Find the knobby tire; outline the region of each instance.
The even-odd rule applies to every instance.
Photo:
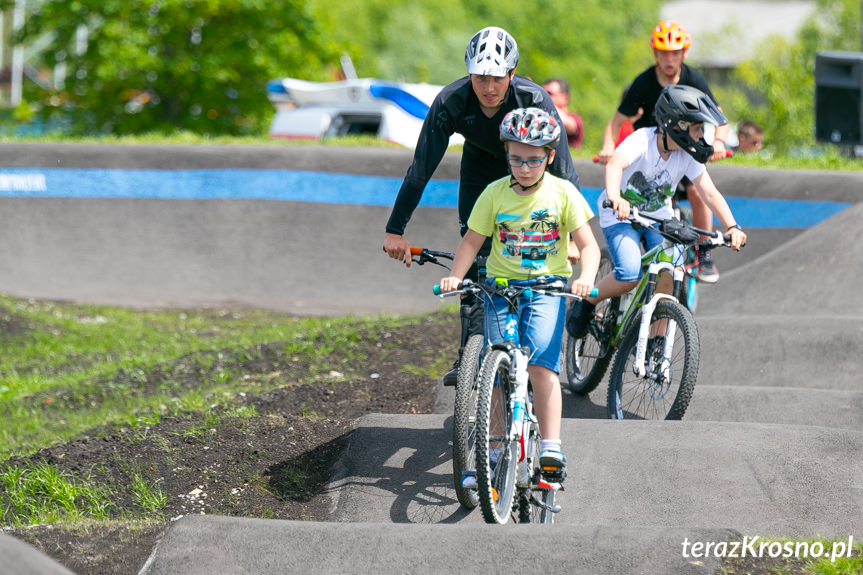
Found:
[[[602,301],[597,304],[594,314],[596,318],[596,328],[592,326],[584,338],[576,339],[569,337],[568,333],[564,332],[563,361],[567,378],[567,386],[570,391],[579,395],[587,395],[596,389],[605,374],[613,356],[613,352],[607,343],[603,344],[602,339],[609,340],[615,326],[611,325],[610,311],[618,308],[620,297],[614,297]],[[603,247],[596,281],[612,272],[614,267],[609,252]]]
[[[477,391],[477,376],[484,340],[482,334],[474,334],[468,338],[460,359],[455,396],[453,426],[453,471],[454,485],[459,503],[468,510],[474,509],[478,504],[477,490],[462,488],[463,472],[476,469],[475,441],[476,435]]]
[[[509,382],[511,361],[508,354],[501,350],[492,350],[483,360],[478,383],[478,403],[476,421],[476,453],[477,489],[480,505],[484,519],[487,523],[507,524],[513,509],[515,490],[516,468],[519,446],[514,442],[508,440],[513,421],[509,403],[509,396],[514,382]],[[503,448],[496,463],[493,467],[490,460],[491,448]],[[495,381],[500,383],[495,393]]]
[[[666,319],[677,324],[677,331],[671,355],[671,377],[660,385],[647,377],[639,378],[633,373],[632,366],[634,361],[640,322],[640,316],[631,323],[618,349],[610,376],[607,402],[609,419],[659,419],[678,420],[682,418],[692,397],[699,367],[700,346],[696,324],[691,312],[678,302],[666,299],[658,302],[651,319],[652,326],[659,320]],[[655,371],[648,366],[648,375]]]

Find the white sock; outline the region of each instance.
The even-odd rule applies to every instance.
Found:
[[[554,451],[561,452],[561,448],[562,442],[560,439],[552,440],[546,439],[542,439],[540,443],[540,452],[549,451]]]

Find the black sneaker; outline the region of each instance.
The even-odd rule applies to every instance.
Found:
[[[719,273],[715,265],[712,260],[711,250],[698,250],[698,262],[693,271],[694,277],[698,280],[705,283],[712,284],[717,282],[719,278]]]
[[[443,386],[456,386],[458,380],[459,362],[457,359],[453,364],[452,368],[443,376]]]
[[[569,335],[575,339],[583,339],[587,333],[590,323],[594,315],[595,305],[583,299],[581,300],[574,300],[572,304],[567,311],[566,318],[566,328]]]

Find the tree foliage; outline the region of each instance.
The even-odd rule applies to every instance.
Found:
[[[322,32],[317,16],[303,0],[154,0],[150,2],[129,2],[125,0],[46,0],[35,4],[16,39],[26,45],[39,41],[43,44],[41,65],[49,70],[65,70],[65,77],[54,79],[58,86],[39,88],[29,82],[25,98],[45,117],[62,113],[74,132],[127,134],[151,131],[187,130],[198,133],[227,134],[261,133],[273,111],[265,90],[267,80],[284,74],[286,70],[301,77],[322,78],[337,52]],[[14,0],[2,0],[1,6],[8,9]]]
[[[509,30],[518,41],[521,55],[518,72],[540,82],[552,76],[567,78],[571,86],[571,107],[585,119],[587,150],[600,148],[603,128],[617,106],[623,87],[654,61],[648,43],[650,30],[659,19],[660,0],[549,0],[533,7],[513,0],[215,0],[28,0],[28,23],[17,37],[24,45],[41,47],[41,68],[65,67],[65,79],[59,86],[26,84],[27,107],[17,110],[17,118],[27,118],[29,109],[44,117],[63,115],[78,133],[134,134],[152,131],[184,130],[201,134],[264,134],[274,109],[264,92],[268,79],[287,76],[309,80],[336,80],[340,55],[349,53],[359,76],[398,81],[446,84],[464,75],[463,50],[472,33],[493,24]],[[815,16],[792,43],[776,37],[765,42],[754,59],[741,64],[732,76],[731,86],[713,86],[730,119],[753,118],[765,127],[768,142],[780,150],[813,144],[814,54],[820,50],[860,50],[860,0],[816,0]],[[0,6],[8,10],[15,0],[0,0]],[[86,29],[86,44],[81,43],[80,30]]]
[[[803,27],[794,41],[789,42],[780,38],[770,38],[763,42],[756,56],[738,66],[733,75],[736,90],[724,90],[733,117],[754,120],[765,129],[765,144],[780,153],[814,144],[814,99],[815,85],[814,78],[816,52],[832,50],[860,52],[860,2],[856,0],[817,0],[815,14]]]
[[[347,46],[359,76],[445,85],[466,74],[463,57],[466,44],[474,32],[488,25],[502,26],[515,37],[519,45],[520,60],[517,72],[540,82],[552,76],[566,78],[571,84],[571,106],[586,120],[588,146],[599,146],[602,130],[615,109],[623,88],[635,75],[653,62],[648,42],[650,31],[659,19],[659,0],[582,0],[577,3],[566,0],[546,0],[541,6],[529,7],[515,0],[441,0],[434,2],[423,0],[311,0],[327,6],[333,15],[332,35],[335,42]]]

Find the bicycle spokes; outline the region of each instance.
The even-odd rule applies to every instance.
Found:
[[[627,333],[619,348],[610,379],[608,402],[609,417],[617,419],[633,418],[642,419],[680,419],[688,406],[697,375],[699,355],[699,346],[696,326],[690,312],[676,301],[665,300],[658,303],[654,309],[648,329],[651,336],[639,346],[639,324],[634,325]]]

